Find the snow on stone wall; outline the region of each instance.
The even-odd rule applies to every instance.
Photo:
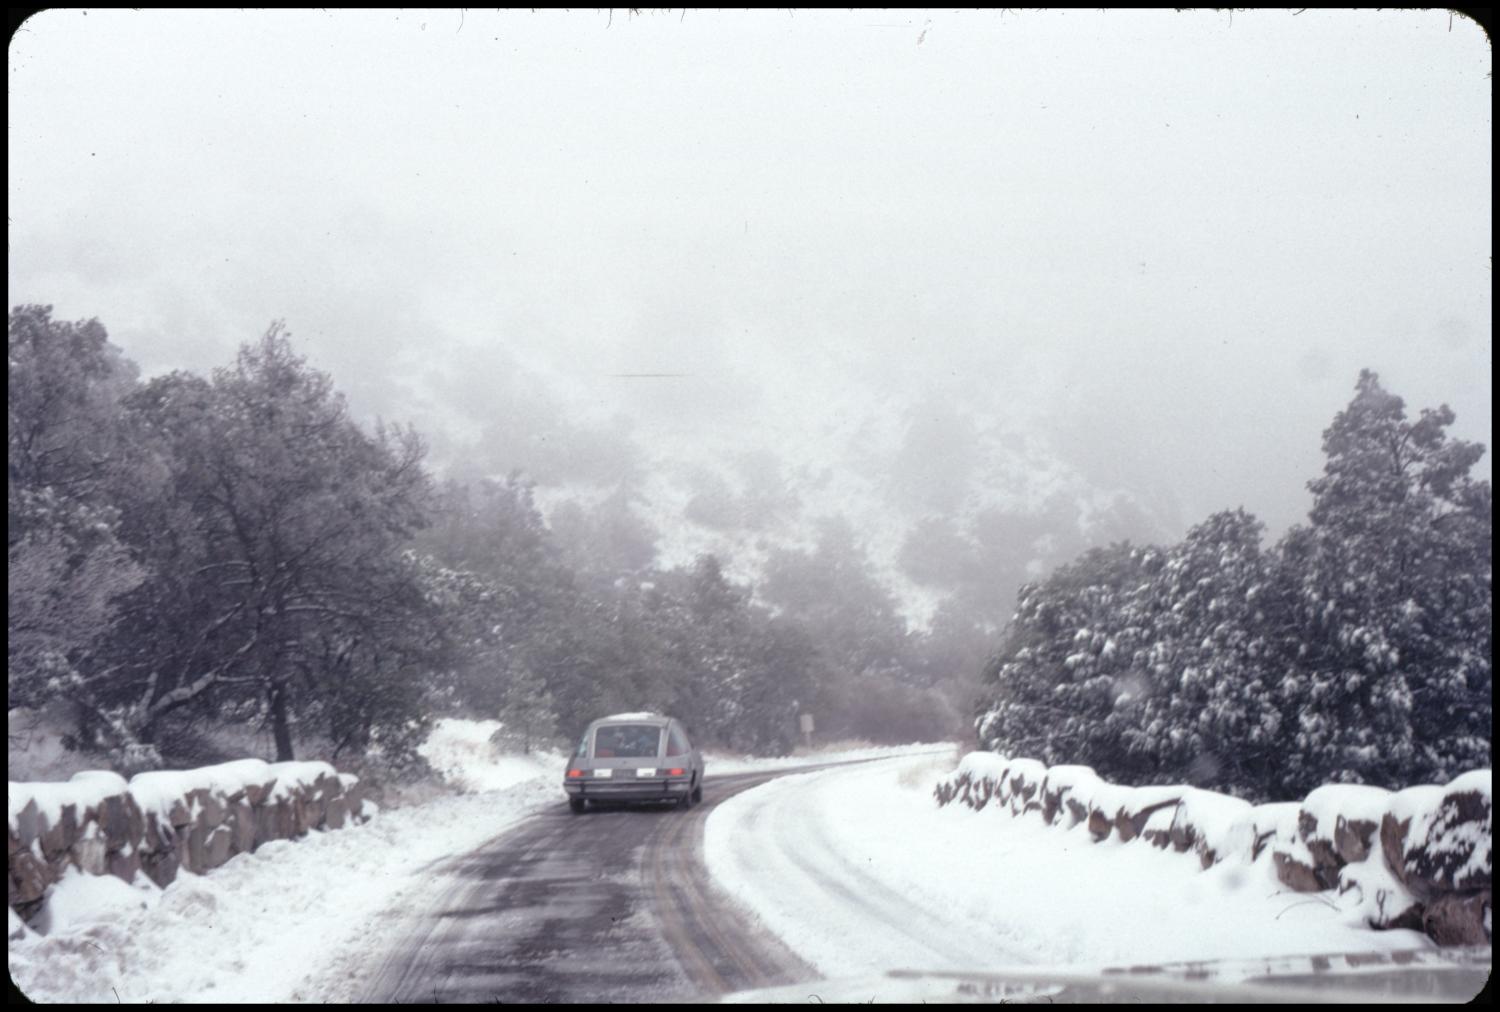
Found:
[[[80,772],[64,783],[8,783],[8,899],[11,909],[28,921],[40,914],[48,887],[73,867],[86,874],[112,874],[128,882],[141,872],[163,888],[176,877],[179,868],[201,874],[270,840],[298,838],[312,829],[337,829],[352,821],[363,821],[374,811],[355,778],[323,762],[270,763],[251,758],[193,770],[140,773],[128,782],[117,774],[100,771]]]
[[[1397,792],[1359,785],[1325,785],[1300,802],[1255,805],[1226,795],[1184,786],[1125,787],[1105,782],[1086,766],[1047,767],[1036,761],[976,752],[965,757],[953,774],[938,783],[933,793],[940,807],[956,801],[977,812],[988,807],[1017,818],[1033,813],[1047,823],[1088,833],[1097,842],[1111,837],[1196,854],[1203,869],[1223,861],[1273,861],[1280,882],[1298,892],[1354,892],[1366,921],[1372,928],[1409,928],[1423,931],[1440,944],[1488,944],[1491,936],[1492,814],[1490,770],[1468,772],[1445,786],[1423,786]]]

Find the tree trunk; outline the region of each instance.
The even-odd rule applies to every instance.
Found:
[[[270,689],[269,702],[278,762],[294,760],[294,757],[284,687],[275,683]]]

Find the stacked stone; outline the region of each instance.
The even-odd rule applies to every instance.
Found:
[[[174,880],[181,869],[202,875],[238,854],[251,852],[270,840],[298,838],[313,829],[332,830],[366,818],[367,807],[357,778],[339,774],[326,763],[271,764],[250,760],[192,771],[141,774],[128,783],[117,774],[93,771],[78,774],[66,784],[9,784],[8,904],[29,921],[40,911],[48,887],[73,868],[88,875],[112,874],[128,882],[141,872],[162,888]]]
[[[1298,817],[1299,856],[1277,851],[1277,872],[1282,882],[1296,891],[1369,889],[1378,913],[1370,919],[1373,927],[1420,929],[1442,945],[1478,945],[1490,942],[1490,912],[1492,901],[1492,821],[1491,776],[1488,770],[1463,775],[1445,787],[1418,787],[1392,794],[1373,788],[1361,789],[1379,795],[1378,804],[1363,804],[1357,813],[1329,813],[1320,806],[1304,806]]]
[[[1270,852],[1279,881],[1296,892],[1359,889],[1372,894],[1371,927],[1420,929],[1442,945],[1483,945],[1491,941],[1492,857],[1491,771],[1465,773],[1445,787],[1419,787],[1393,794],[1377,788],[1334,785],[1317,790],[1302,802],[1260,805],[1189,787],[1121,787],[1100,781],[1088,767],[1045,767],[1031,759],[982,763],[968,762],[933,789],[939,807],[959,800],[974,811],[992,805],[1017,817],[1034,812],[1049,824],[1084,828],[1097,843],[1113,835],[1123,842],[1139,839],[1158,847],[1197,853],[1202,869],[1229,858],[1251,862]]]

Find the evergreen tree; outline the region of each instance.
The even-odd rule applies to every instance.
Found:
[[[1309,526],[1291,531],[1282,545],[1289,578],[1293,579],[1306,650],[1285,690],[1298,727],[1292,775],[1298,785],[1333,779],[1396,786],[1406,782],[1447,779],[1464,769],[1489,766],[1491,747],[1491,620],[1492,512],[1490,486],[1468,475],[1484,451],[1480,445],[1446,437],[1455,416],[1446,406],[1422,412],[1416,423],[1407,420],[1402,399],[1384,390],[1373,372],[1361,372],[1354,398],[1324,433],[1325,471],[1308,485],[1315,497]]]
[[[1454,416],[1446,406],[1407,421],[1402,403],[1365,371],[1351,403],[1324,433],[1325,473],[1309,485],[1316,497],[1308,525],[1291,530],[1273,552],[1261,552],[1259,522],[1241,510],[1216,513],[1165,552],[1118,547],[1090,552],[1040,585],[1025,587],[1000,650],[988,664],[976,728],[984,746],[1056,762],[1083,762],[1122,782],[1180,780],[1260,799],[1297,797],[1326,781],[1368,782],[1393,787],[1447,779],[1491,763],[1492,511],[1490,485],[1468,475],[1483,448],[1445,436]]]
[[[1120,542],[1106,549],[1093,549],[1040,584],[1025,585],[1001,648],[982,674],[988,695],[975,725],[983,745],[1009,754],[1034,756],[1048,763],[1085,763],[1122,773],[1154,764],[1150,749],[1124,733],[1136,727],[1153,686],[1137,664],[1145,636],[1137,600],[1157,555]]]
[[[553,698],[540,678],[535,673],[523,670],[512,677],[506,687],[503,704],[499,712],[502,728],[497,734],[503,742],[520,747],[523,753],[529,754],[533,747],[547,744],[556,738],[558,719]]]
[[[1219,512],[1191,530],[1183,541],[1169,549],[1155,582],[1151,660],[1160,684],[1153,697],[1152,718],[1143,735],[1157,746],[1161,772],[1169,779],[1228,788],[1238,794],[1261,797],[1274,788],[1282,735],[1282,716],[1275,687],[1288,633],[1285,611],[1270,565],[1259,549],[1263,524],[1242,510]]]

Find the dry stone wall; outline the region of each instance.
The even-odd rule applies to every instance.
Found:
[[[330,830],[368,819],[375,807],[365,798],[357,779],[323,762],[271,763],[250,759],[187,771],[141,773],[128,781],[112,772],[86,771],[63,783],[8,783],[8,894],[10,906],[25,920],[33,920],[41,910],[48,888],[71,868],[92,875],[112,874],[128,882],[141,873],[163,888],[182,870],[204,874],[238,854],[251,852],[270,840],[293,839],[315,829]]]
[[[1466,773],[1445,786],[1423,786],[1397,792],[1357,785],[1326,785],[1299,802],[1256,805],[1229,796],[1182,786],[1123,787],[1105,782],[1086,766],[1046,766],[1030,759],[1010,759],[991,753],[972,753],[933,790],[939,806],[957,802],[977,812],[989,808],[1013,817],[1033,816],[1051,824],[1088,833],[1096,843],[1113,837],[1196,855],[1203,869],[1223,861],[1272,861],[1279,881],[1294,891],[1352,893],[1370,927],[1419,929],[1442,945],[1484,945],[1491,941],[1492,877],[1492,831],[1491,770]]]

